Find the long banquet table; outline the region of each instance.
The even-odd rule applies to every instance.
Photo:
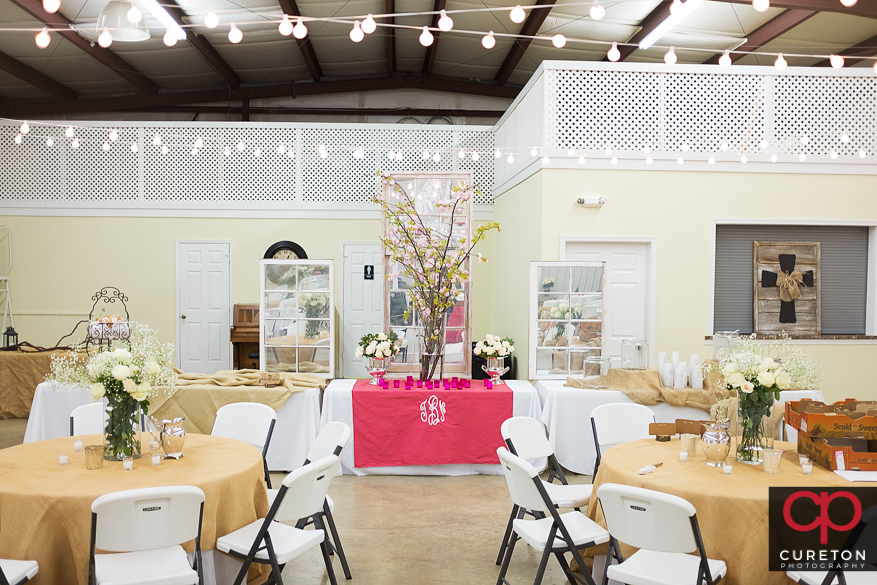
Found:
[[[502,471],[500,465],[484,464],[417,465],[355,468],[354,459],[355,445],[352,433],[351,438],[341,457],[341,471],[346,474],[365,475],[446,475],[450,476],[478,474],[500,475]],[[336,379],[331,382],[324,392],[321,426],[333,421],[346,422],[353,430],[353,389],[356,379]],[[535,388],[526,380],[506,380],[505,382],[513,392],[513,416],[528,416],[539,420],[541,416],[541,408]],[[548,465],[544,458],[533,462],[537,469],[542,470]]]

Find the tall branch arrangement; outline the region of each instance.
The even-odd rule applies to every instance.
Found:
[[[412,309],[419,315],[423,330],[422,350],[420,360],[420,379],[431,379],[438,366],[440,377],[442,372],[444,341],[444,328],[447,312],[455,303],[456,295],[470,278],[467,263],[476,244],[485,238],[487,231],[500,228],[496,221],[478,225],[470,241],[467,237],[454,238],[453,227],[459,220],[475,192],[472,187],[464,183],[458,186],[452,186],[450,196],[433,204],[436,209],[425,212],[431,221],[425,222],[418,211],[414,194],[408,192],[388,174],[382,174],[383,188],[373,201],[380,205],[387,222],[388,230],[381,240],[391,259],[400,268],[388,272],[387,278],[392,279],[401,275],[410,279],[411,306],[406,313],[407,319]],[[488,261],[479,253],[473,255],[481,262]]]

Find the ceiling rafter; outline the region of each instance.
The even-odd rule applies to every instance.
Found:
[[[623,61],[638,48],[637,45],[670,15],[670,7],[672,3],[670,0],[662,0],[662,2],[651,11],[640,23],[640,31],[631,38],[626,45],[617,47],[621,55],[619,60]],[[608,57],[604,56],[603,60],[608,62]]]
[[[422,72],[426,75],[431,75],[435,60],[440,32],[437,28],[439,16],[439,11],[444,10],[446,5],[446,0],[435,0],[433,10],[435,13],[432,18],[430,28],[435,29],[432,33],[434,37],[433,43],[427,49]]]
[[[747,55],[743,53],[749,53],[756,50],[789,31],[803,22],[815,16],[819,12],[803,10],[791,9],[785,11],[748,34],[746,42],[729,55],[733,63]],[[704,62],[704,64],[717,64],[721,54],[717,54]]]
[[[396,71],[396,55],[395,32],[395,27],[389,26],[385,28],[385,37],[387,60],[388,74],[393,75]],[[385,14],[395,14],[395,0],[385,0]],[[395,24],[395,18],[391,16],[385,19],[387,24],[391,25]]]
[[[175,0],[162,0],[162,4],[174,20],[182,27],[186,34],[186,39],[189,44],[223,79],[231,88],[238,88],[242,82],[240,78],[204,36],[196,34],[184,21],[188,16]]]
[[[837,0],[770,0],[770,6],[774,8],[796,9],[813,11],[818,12],[831,12],[868,18],[877,19],[877,0],[858,0],[853,7],[845,7]],[[751,5],[751,0],[714,0],[718,2],[726,2],[730,3]]]
[[[316,55],[311,39],[310,34],[301,39],[295,39],[301,52],[303,58],[311,76],[315,82],[319,82],[323,75],[323,73]],[[290,17],[296,17],[303,16],[295,0],[278,0],[281,10]]]
[[[529,38],[517,38],[509,51],[494,80],[501,86],[505,85],[533,40]],[[536,8],[532,8],[518,35],[535,36],[556,2],[556,0],[538,0],[535,4]]]
[[[4,53],[0,52],[0,69],[50,94],[63,100],[74,100],[78,99],[78,95],[75,91],[64,85],[46,76],[40,72]]]
[[[74,23],[59,12],[52,14],[46,12],[39,0],[9,0],[14,4],[26,12],[45,26],[50,28],[60,36],[72,43],[99,62],[142,91],[148,94],[158,94],[160,87],[123,59],[110,50],[94,45],[75,32],[71,27]]]
[[[877,55],[877,36],[874,36],[860,43],[843,51],[839,54],[845,58],[845,66],[855,65],[863,60],[862,58],[869,57]],[[830,66],[830,59],[826,59],[813,65],[813,66],[820,67]]]
[[[506,112],[500,110],[454,110],[419,108],[319,108],[269,107],[249,107],[249,115],[293,115],[326,116],[426,116],[478,117],[499,118]],[[218,106],[184,105],[140,109],[136,111],[173,113],[226,114],[243,114],[244,106]]]

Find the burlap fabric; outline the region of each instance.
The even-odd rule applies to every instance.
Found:
[[[280,409],[292,394],[311,388],[325,388],[328,382],[325,378],[311,374],[281,373],[281,384],[273,388],[265,388],[260,381],[260,372],[256,370],[223,370],[214,374],[184,373],[176,369],[178,376],[178,387],[172,396],[158,395],[150,398],[149,414],[160,420],[186,416],[184,427],[187,432],[210,434],[218,409],[227,404],[239,402],[255,402],[268,405],[276,411]]]
[[[35,585],[87,585],[92,501],[103,494],[132,489],[172,485],[192,485],[201,488],[205,494],[201,544],[204,551],[214,549],[217,538],[244,526],[265,515],[268,509],[261,454],[252,446],[238,441],[203,435],[186,436],[181,460],[164,460],[157,468],[151,465],[148,452],[134,463],[134,472],[122,471],[122,462],[105,462],[102,470],[86,470],[84,452],[73,452],[71,438],[45,440],[0,450],[0,548],[6,558],[37,560],[40,571],[31,583]],[[261,583],[267,575],[262,565],[252,565],[249,575],[250,582]],[[84,444],[103,444],[103,435],[81,437]],[[58,451],[68,451],[68,466],[58,466]],[[193,551],[194,542],[184,547]]]
[[[0,419],[17,418],[28,418],[37,385],[44,381],[44,377],[50,372],[50,364],[54,356],[68,353],[65,350],[41,352],[31,351],[0,351]]]

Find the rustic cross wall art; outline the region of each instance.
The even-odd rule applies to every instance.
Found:
[[[820,242],[754,241],[753,245],[754,251],[754,310],[755,331],[759,333],[777,333],[784,330],[791,335],[820,335],[821,331],[820,291],[821,287],[820,268]]]

